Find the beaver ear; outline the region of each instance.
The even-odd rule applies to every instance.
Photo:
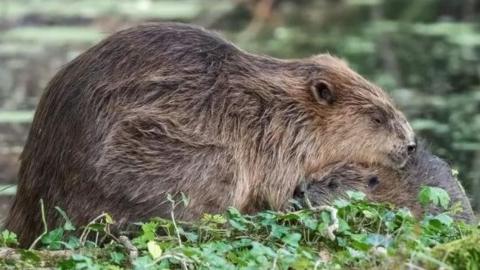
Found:
[[[321,80],[316,80],[318,81],[313,81],[310,86],[310,89],[315,100],[321,104],[326,105],[330,105],[334,103],[336,99],[333,89],[333,88],[328,82]]]

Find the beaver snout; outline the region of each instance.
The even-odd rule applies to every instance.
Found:
[[[406,152],[409,156],[415,153],[417,149],[417,138],[410,126],[409,126],[407,134],[409,134],[403,138],[406,138]]]
[[[404,167],[410,158],[416,153],[417,147],[417,141],[415,137],[413,139],[405,143],[403,147],[402,146],[396,154],[397,155],[393,155],[392,160],[393,158],[394,163],[396,163],[396,167],[400,169]]]

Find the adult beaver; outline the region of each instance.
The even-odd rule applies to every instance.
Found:
[[[43,199],[49,228],[55,226],[62,220],[53,208],[57,206],[65,210],[76,224],[83,225],[103,211],[111,213],[120,225],[154,216],[168,216],[171,209],[166,194],[178,195],[182,192],[191,200],[188,207],[176,209],[177,217],[185,220],[197,218],[204,212],[218,212],[232,205],[245,212],[263,207],[278,208],[283,205],[307,171],[338,160],[383,164],[388,167],[402,167],[415,148],[414,133],[402,113],[397,110],[384,92],[350,69],[344,62],[329,55],[321,55],[299,60],[283,60],[246,53],[215,34],[197,27],[181,24],[161,23],[135,27],[114,34],[82,54],[65,66],[48,84],[38,106],[21,159],[18,192],[5,226],[19,235],[22,244],[29,243],[42,229],[38,200]]]
[[[369,166],[347,162],[340,162],[331,164],[308,176],[295,190],[294,197],[297,201],[302,202],[306,196],[314,206],[329,204],[334,200],[346,196],[346,191],[351,190],[364,192],[370,200],[391,203],[398,206],[410,208],[416,216],[420,216],[426,210],[419,204],[418,195],[422,186],[432,186],[442,188],[448,192],[453,203],[457,202],[461,204],[463,211],[456,214],[457,218],[462,219],[468,222],[473,222],[475,218],[469,201],[461,184],[452,174],[452,170],[446,162],[429,152],[423,147],[419,147],[419,149],[403,170],[396,170],[377,165]],[[432,207],[427,210],[433,213],[437,213],[443,209]]]

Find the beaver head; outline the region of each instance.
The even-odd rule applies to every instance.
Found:
[[[340,161],[368,164],[375,164],[397,169],[404,167],[410,157],[416,150],[416,141],[414,132],[403,114],[398,110],[385,92],[379,87],[373,84],[348,67],[344,61],[329,55],[318,55],[310,58],[297,60],[284,60],[248,55],[248,59],[232,61],[229,74],[229,81],[232,86],[231,97],[227,100],[235,105],[228,106],[242,113],[235,118],[221,121],[233,126],[226,131],[237,130],[243,132],[229,143],[241,144],[234,149],[239,149],[244,161],[251,164],[241,174],[255,183],[251,186],[252,198],[264,200],[273,208],[282,207],[297,184],[298,179],[313,172],[318,168]],[[242,101],[235,101],[242,91]],[[243,125],[237,124],[240,120],[246,120]],[[251,200],[242,200],[249,206]]]
[[[385,92],[377,86],[371,83],[349,68],[345,62],[328,55],[322,55],[311,58],[318,68],[317,72],[312,72],[309,82],[310,94],[312,98],[304,100],[309,103],[309,107],[316,116],[313,125],[322,129],[317,133],[323,135],[317,138],[324,145],[329,145],[327,152],[319,152],[325,157],[321,160],[328,160],[329,156],[337,159],[330,161],[347,160],[371,164],[376,163],[395,168],[400,168],[405,165],[409,157],[416,149],[416,141],[414,132],[403,114],[398,110]]]
[[[403,170],[396,170],[382,166],[368,166],[360,164],[339,162],[328,166],[312,174],[294,190],[294,198],[300,201],[307,197],[313,205],[329,205],[333,200],[347,196],[345,191],[360,191],[366,194],[367,198],[373,201],[391,203],[400,207],[407,207],[417,216],[422,215],[425,210],[420,204],[417,197],[423,185],[443,188],[448,192],[453,203],[459,202],[464,210],[455,215],[456,217],[470,222],[474,220],[473,212],[467,196],[458,180],[452,175],[450,166],[444,161],[420,147],[418,151],[407,164]],[[426,210],[433,213],[439,212],[442,210],[433,206]]]

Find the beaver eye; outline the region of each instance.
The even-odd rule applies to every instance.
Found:
[[[386,123],[386,118],[382,115],[378,113],[376,113],[371,116],[373,118],[371,118],[374,124],[375,123],[377,125],[381,125]]]
[[[337,189],[339,185],[338,185],[337,181],[333,180],[331,180],[328,184],[328,188],[334,190],[332,189]]]
[[[379,184],[379,181],[377,176],[373,176],[369,178],[368,182],[368,186],[369,188],[373,188]]]

